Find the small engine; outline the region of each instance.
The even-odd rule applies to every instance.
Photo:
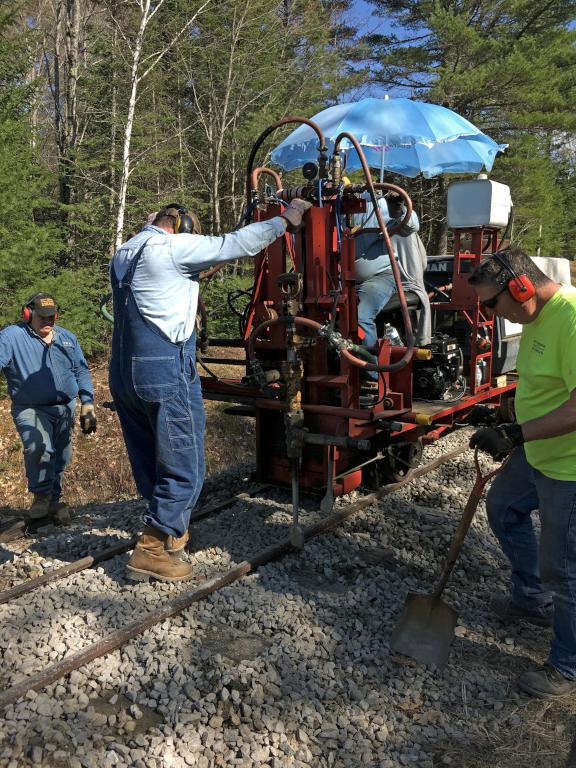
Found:
[[[422,348],[432,350],[432,359],[425,361],[413,359],[413,395],[415,399],[441,400],[449,388],[458,383],[462,373],[462,355],[456,339],[446,335],[439,334],[432,337],[431,343]]]

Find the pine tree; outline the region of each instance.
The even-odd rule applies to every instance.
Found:
[[[568,26],[576,11],[576,0],[559,0],[543,3],[538,0],[423,0],[371,0],[379,15],[394,22],[394,29],[364,38],[364,53],[376,64],[373,79],[377,83],[429,101],[444,104],[469,119],[496,140],[511,145],[504,157],[497,160],[494,171],[497,178],[510,184],[517,205],[516,228],[518,243],[532,249],[540,247],[542,252],[557,253],[562,241],[565,202],[555,179],[563,168],[550,149],[558,132],[576,132],[576,117],[572,108],[576,97],[576,32]],[[437,210],[436,217],[442,217],[442,210]]]
[[[54,207],[47,195],[48,178],[40,164],[34,144],[30,121],[34,96],[35,83],[29,80],[32,52],[33,31],[22,27],[18,20],[17,9],[0,10],[0,35],[3,41],[0,51],[0,174],[2,181],[0,188],[0,283],[0,324],[14,322],[18,315],[19,307],[34,293],[42,289],[46,277],[50,274],[62,245],[57,225],[50,220]]]

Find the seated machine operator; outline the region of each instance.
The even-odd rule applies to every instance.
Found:
[[[358,321],[365,334],[364,344],[371,347],[377,342],[376,317],[398,293],[396,287],[388,252],[375,215],[371,201],[368,196],[366,213],[353,215],[353,225],[358,232],[355,237],[358,307]],[[406,225],[390,239],[397,257],[404,291],[416,294],[420,302],[418,322],[415,331],[415,343],[421,346],[430,342],[431,330],[430,305],[423,278],[427,260],[425,248],[418,234],[419,222],[417,214],[413,212]],[[399,224],[405,215],[406,209],[400,196],[390,195],[379,199],[378,204],[388,230]],[[377,379],[376,372],[370,372],[372,378]]]

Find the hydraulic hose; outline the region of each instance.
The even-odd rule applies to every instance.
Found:
[[[275,182],[277,192],[282,189],[282,182],[278,173],[272,169],[265,167],[257,167],[250,173],[250,179],[251,189],[257,188],[259,176],[263,174],[270,176]],[[199,274],[199,280],[208,280],[227,265],[227,261],[217,265]],[[244,215],[243,215],[237,228],[238,229],[244,218]]]
[[[251,189],[256,189],[257,188],[260,175],[267,175],[271,177],[274,181],[276,185],[276,190],[278,193],[282,188],[282,182],[280,177],[278,173],[272,169],[265,167],[257,167],[252,171],[251,176]]]
[[[288,116],[267,127],[260,135],[253,146],[247,163],[246,188],[247,206],[249,207],[251,203],[252,191],[253,187],[252,182],[252,170],[255,157],[258,150],[266,138],[276,129],[290,123],[298,123],[305,124],[312,128],[318,136],[319,141],[320,165],[320,177],[324,175],[326,160],[327,147],[323,133],[320,127],[315,123],[307,118],[296,116]]]
[[[108,309],[106,305],[112,298],[112,293],[110,292],[105,295],[105,296],[101,298],[99,307],[101,315],[108,321],[113,324],[114,318],[112,313]]]
[[[281,317],[264,321],[253,330],[248,340],[247,353],[249,362],[253,362],[256,359],[254,346],[259,332],[265,328],[277,325],[286,325],[293,321],[295,325],[299,325],[307,327],[318,332],[323,326],[319,323],[313,320],[299,316],[293,317]]]
[[[375,214],[389,254],[394,278],[399,297],[406,339],[406,351],[400,360],[390,365],[377,366],[369,369],[369,365],[359,360],[353,363],[371,370],[386,372],[396,371],[406,366],[412,357],[414,346],[414,339],[407,304],[402,285],[400,273],[388,232],[378,205],[375,190],[375,186],[371,178],[370,171],[361,147],[354,135],[348,132],[341,132],[335,140],[334,153],[338,152],[340,142],[345,138],[351,142],[358,154],[366,180],[367,187],[371,198]],[[393,190],[402,196],[407,204],[407,214],[401,225],[407,221],[412,212],[411,200],[405,191],[393,185],[379,185]],[[351,358],[346,358],[353,362]]]
[[[329,344],[333,347],[354,366],[368,370],[380,372],[384,370],[390,370],[398,368],[398,362],[402,362],[409,351],[411,359],[414,352],[414,348],[407,350],[399,361],[389,366],[382,366],[357,357],[351,352],[358,346],[344,339],[337,333],[331,333],[328,326],[324,326],[314,320],[300,316],[281,317],[264,321],[253,330],[248,340],[247,353],[249,363],[254,363],[256,359],[255,354],[255,343],[260,331],[268,327],[279,325],[286,325],[292,322],[296,325],[304,326],[313,330],[322,338],[326,338]]]

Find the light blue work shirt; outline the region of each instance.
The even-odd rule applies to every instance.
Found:
[[[79,395],[82,403],[93,403],[93,388],[88,367],[76,336],[68,330],[56,325],[53,330],[53,337],[51,343],[46,343],[32,329],[28,324],[23,322],[6,327],[0,333],[0,369],[4,370],[6,377],[10,396],[15,406],[34,406],[64,404],[69,402]]]
[[[286,231],[286,221],[279,216],[264,222],[258,222],[231,233],[220,236],[206,236],[186,233],[170,234],[157,226],[149,225],[119,248],[111,263],[120,282],[126,274],[133,258],[146,241],[145,247],[135,270],[131,286],[135,302],[142,317],[157,328],[166,338],[175,343],[186,341],[194,331],[198,300],[200,272],[220,263],[256,255]]]
[[[382,233],[373,231],[358,234],[355,238],[355,266],[358,282],[362,282],[377,275],[392,274],[390,260]],[[379,226],[372,202],[368,199],[366,205],[366,212],[353,215],[353,225],[362,229],[378,230]],[[377,202],[387,229],[391,228],[401,222],[402,218],[391,219],[385,198],[381,197]],[[419,232],[419,218],[414,210],[409,220],[399,233],[403,237]]]

